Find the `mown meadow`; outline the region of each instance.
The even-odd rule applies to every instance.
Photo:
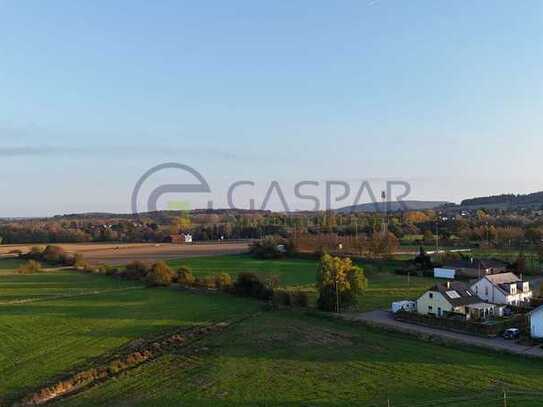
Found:
[[[506,388],[516,406],[534,406],[543,396],[533,394],[543,389],[543,363],[518,357],[459,347],[450,347],[421,341],[414,338],[323,317],[313,311],[271,311],[255,300],[220,294],[191,293],[177,288],[146,288],[139,282],[116,279],[106,275],[59,268],[32,274],[17,274],[16,269],[21,263],[17,260],[0,260],[0,405],[7,405],[29,391],[68,371],[73,370],[138,338],[173,329],[250,316],[219,334],[207,337],[193,345],[173,351],[104,383],[57,402],[61,405],[80,406],[125,404],[146,406],[193,405],[368,405],[385,406],[388,398],[396,406],[439,405],[472,406],[494,406],[501,398]],[[258,260],[249,256],[236,255],[184,259],[169,262],[173,268],[188,264],[196,277],[225,272],[233,276],[242,271],[252,271],[264,277],[278,277],[282,286],[314,290],[317,260],[300,259]],[[362,264],[370,284],[360,299],[360,311],[389,307],[393,300],[416,297],[433,283],[434,279],[402,276],[393,273],[394,264]]]
[[[88,274],[70,270],[55,270],[32,274],[16,274],[15,269],[17,262],[0,260],[0,400],[10,400],[17,395],[91,358],[112,350],[135,338],[155,332],[179,326],[208,323],[254,312],[261,306],[254,301],[223,295],[204,296],[171,289],[146,288],[138,283],[118,280],[102,275]]]
[[[254,272],[264,279],[274,277],[278,277],[280,287],[295,288],[300,288],[312,293],[312,298],[316,299],[316,281],[318,261],[313,259],[303,259],[293,258],[269,260],[256,259],[248,255],[232,255],[226,256],[195,257],[167,262],[174,268],[184,265],[189,266],[195,276],[207,276],[223,272],[230,273],[234,278],[240,271],[247,271]],[[395,274],[393,271],[396,265],[394,262],[382,262],[378,263],[362,262],[360,264],[369,280],[369,286],[359,300],[359,309],[363,311],[382,308],[389,308],[392,302],[401,299],[415,299],[435,282],[433,278],[409,277]]]
[[[465,348],[445,346],[421,341],[414,338],[310,315],[287,312],[267,312],[246,320],[221,335],[205,339],[194,348],[171,354],[131,371],[115,380],[93,388],[57,404],[69,406],[115,405],[120,404],[145,406],[268,405],[347,406],[352,405],[375,406],[406,406],[502,406],[503,390],[507,390],[510,403],[515,406],[542,406],[543,363],[512,356]]]

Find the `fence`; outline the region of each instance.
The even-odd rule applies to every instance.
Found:
[[[421,315],[416,313],[400,312],[395,315],[395,319],[404,322],[413,323],[435,328],[471,334],[486,337],[494,337],[498,336],[505,330],[512,327],[523,329],[527,327],[528,323],[525,315],[516,315],[510,318],[501,320],[482,322],[467,321],[463,320],[443,317],[439,318],[427,315]]]

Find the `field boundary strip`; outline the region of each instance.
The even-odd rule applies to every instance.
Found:
[[[35,302],[74,298],[81,297],[98,295],[110,293],[120,292],[132,290],[141,290],[146,288],[142,286],[134,286],[132,287],[128,287],[116,289],[100,290],[95,290],[87,292],[82,292],[75,294],[63,294],[46,297],[29,298],[17,300],[5,301],[0,301],[0,305],[22,305]]]

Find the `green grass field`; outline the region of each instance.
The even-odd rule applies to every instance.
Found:
[[[541,387],[543,380],[543,363],[485,351],[442,346],[417,340],[413,338],[315,317],[285,312],[261,314],[220,335],[206,339],[199,346],[201,352],[170,354],[114,380],[58,404],[70,406],[113,405],[163,406],[178,405],[302,405],[320,406],[343,405],[385,406],[388,398],[393,406],[500,406],[503,388],[507,390],[513,406],[542,406]],[[537,396],[518,393],[539,392]]]
[[[255,302],[223,295],[204,296],[182,292],[174,289],[149,289],[131,282],[122,282],[109,277],[72,271],[54,271],[23,276],[9,271],[8,264],[0,261],[2,272],[0,276],[0,298],[19,301],[28,298],[32,302],[17,304],[0,304],[0,399],[21,392],[24,388],[36,386],[48,379],[88,359],[112,350],[135,338],[167,328],[224,320],[233,316],[253,312],[261,306]],[[68,298],[46,298],[60,294],[75,295]]]
[[[390,398],[393,406],[441,405],[494,407],[506,387],[515,406],[534,406],[534,396],[528,393],[543,389],[543,362],[464,348],[451,348],[425,342],[409,337],[295,312],[263,312],[201,342],[197,353],[180,350],[132,370],[117,378],[58,403],[77,406],[106,405],[229,405],[233,404],[258,405],[386,405],[386,397]],[[0,405],[6,404],[35,387],[98,356],[108,353],[136,338],[171,328],[223,320],[260,311],[262,305],[254,301],[223,295],[192,294],[174,289],[149,289],[136,282],[123,281],[100,275],[61,270],[25,275],[15,273],[20,262],[1,260],[0,268]],[[189,258],[171,263],[175,266],[188,263],[196,275],[207,275],[223,271],[235,275],[241,271],[254,271],[263,276],[278,275],[285,286],[313,288],[317,265],[315,260],[282,260],[264,261],[245,256]],[[363,264],[370,286],[361,297],[361,310],[389,307],[393,300],[414,298],[434,283],[434,279],[400,276],[391,272],[396,263]],[[443,398],[453,398],[451,403],[443,405]]]
[[[222,272],[230,273],[234,278],[241,271],[252,271],[263,277],[279,276],[281,286],[294,287],[303,287],[314,291],[312,297],[316,298],[315,284],[318,264],[318,260],[302,259],[259,260],[247,255],[239,255],[235,256],[225,256],[190,258],[168,262],[174,268],[184,265],[188,265],[196,276],[205,276]],[[360,264],[369,280],[369,286],[360,299],[360,307],[362,311],[380,308],[389,308],[392,302],[401,299],[415,299],[434,283],[435,285],[435,280],[430,278],[410,277],[397,275],[390,271],[399,265],[394,262],[384,262],[378,265],[366,263]]]
[[[173,268],[179,267],[181,265],[188,265],[196,276],[205,276],[222,272],[228,273],[234,277],[240,272],[246,271],[256,273],[263,278],[278,277],[281,285],[288,286],[303,286],[314,285],[316,280],[317,264],[316,260],[295,259],[260,260],[247,255],[230,255],[228,256],[194,257],[180,260],[176,260],[168,262]]]
[[[46,269],[42,273],[26,274],[19,274],[15,271],[23,262],[19,260],[8,260],[2,259],[0,263],[0,305],[5,305],[11,303],[44,300],[66,296],[73,296],[126,289],[132,287],[142,287],[137,283],[119,280],[113,280],[109,277],[78,273],[66,270]]]

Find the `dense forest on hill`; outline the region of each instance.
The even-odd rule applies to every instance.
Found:
[[[476,206],[481,207],[485,205],[499,205],[508,206],[531,205],[543,205],[543,192],[520,195],[510,194],[506,194],[468,199],[462,201],[460,206]]]

